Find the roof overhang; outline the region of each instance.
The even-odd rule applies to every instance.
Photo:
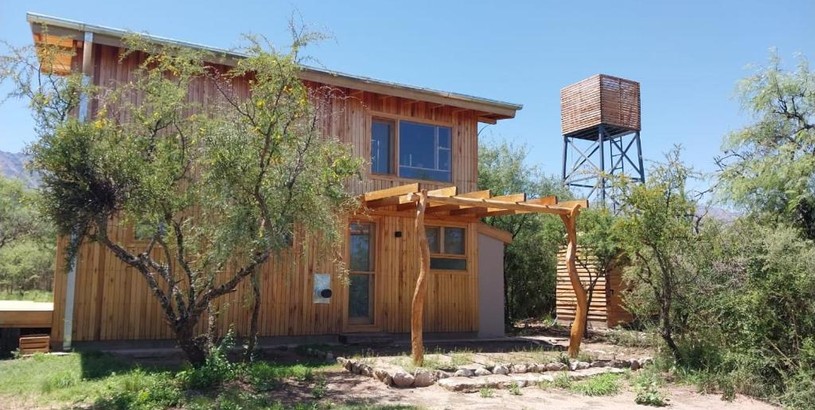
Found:
[[[476,111],[480,122],[494,123],[498,120],[513,118],[518,110],[522,110],[522,105],[456,93],[436,90],[358,76],[303,65],[300,76],[303,80],[316,82],[329,85],[419,101],[423,101]],[[75,42],[83,41],[86,33],[92,33],[94,43],[118,47],[123,47],[122,39],[133,34],[133,32],[28,12],[27,18],[36,42],[43,42],[41,34],[47,27],[48,37],[71,39]],[[156,44],[197,49],[214,55],[213,62],[231,65],[238,59],[245,58],[244,54],[238,52],[146,34],[140,34],[147,40]]]

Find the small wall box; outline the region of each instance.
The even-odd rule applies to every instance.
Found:
[[[315,273],[314,276],[313,300],[315,304],[328,304],[333,294],[331,287],[331,279],[330,274],[324,273]]]

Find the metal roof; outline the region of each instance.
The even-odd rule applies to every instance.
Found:
[[[484,112],[486,118],[494,120],[514,117],[516,111],[522,109],[522,105],[458,93],[442,91],[359,76],[303,65],[301,75],[302,79],[348,88],[413,99],[417,99]],[[34,33],[41,31],[43,26],[47,27],[49,33],[58,36],[73,37],[78,40],[82,40],[85,32],[93,33],[96,41],[99,36],[113,40],[120,40],[133,32],[125,30],[89,24],[77,21],[28,12],[27,19]],[[149,41],[160,44],[192,48],[224,56],[228,59],[239,59],[247,56],[239,52],[142,33],[139,33]]]

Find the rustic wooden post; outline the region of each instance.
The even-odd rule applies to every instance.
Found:
[[[420,190],[416,204],[416,215],[414,229],[419,252],[419,273],[412,301],[411,328],[411,336],[412,358],[414,366],[422,366],[423,362],[423,309],[426,297],[427,289],[426,277],[430,267],[430,252],[425,230],[424,221],[425,210],[427,205],[427,190]]]
[[[575,206],[568,215],[561,215],[564,224],[567,232],[568,243],[566,249],[566,264],[571,284],[576,297],[576,304],[575,317],[571,327],[568,355],[572,358],[576,358],[579,352],[580,345],[586,325],[588,308],[587,303],[587,294],[579,278],[576,267],[576,254],[577,248],[576,239],[576,219],[579,213],[579,206]]]

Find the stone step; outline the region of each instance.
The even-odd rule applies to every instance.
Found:
[[[451,377],[440,380],[436,383],[447,390],[458,392],[474,392],[484,388],[506,389],[515,384],[521,387],[531,386],[546,381],[552,382],[560,374],[564,374],[574,380],[580,380],[607,373],[622,373],[626,371],[618,368],[606,367],[597,367],[580,370],[558,372],[536,373],[522,373],[505,375],[497,374],[483,376],[469,377]]]

